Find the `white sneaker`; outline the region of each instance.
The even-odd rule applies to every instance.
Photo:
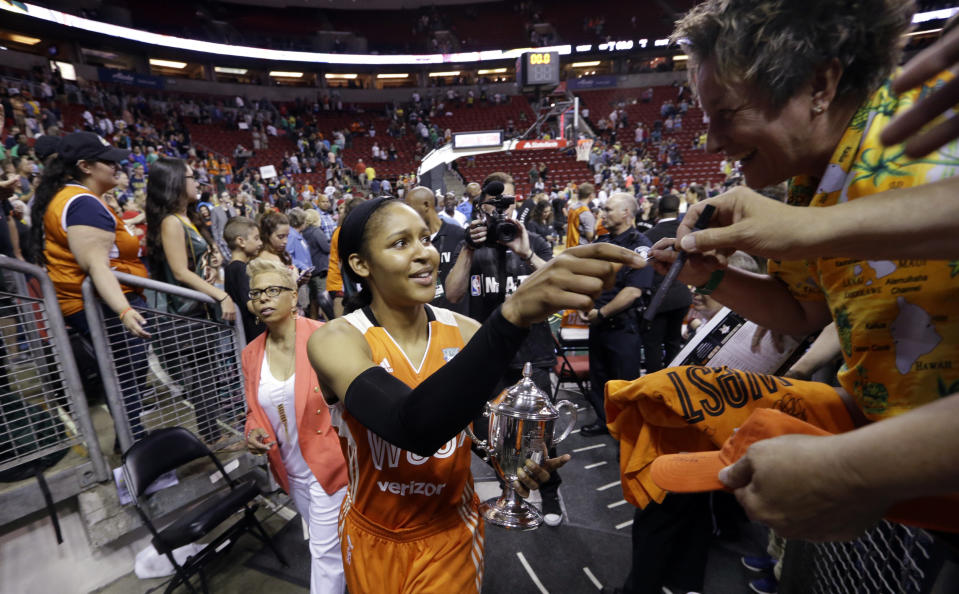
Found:
[[[562,510],[559,503],[557,495],[552,495],[543,498],[541,510],[543,514],[544,522],[549,526],[554,527],[560,525],[562,522]]]

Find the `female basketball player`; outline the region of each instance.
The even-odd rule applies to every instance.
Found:
[[[351,313],[316,330],[308,343],[308,354],[332,409],[332,416],[347,457],[350,484],[340,515],[340,536],[347,582],[350,593],[480,592],[483,572],[483,529],[470,471],[470,444],[462,430],[480,411],[526,335],[528,326],[563,308],[587,310],[604,286],[610,286],[620,262],[640,268],[645,262],[634,253],[605,243],[569,249],[529,277],[482,326],[467,317],[427,305],[434,297],[439,256],[430,243],[430,231],[416,211],[396,200],[374,199],[359,205],[342,224],[339,240],[344,274],[363,288]],[[530,462],[516,487],[525,496],[548,478],[549,473],[570,458],[564,456],[537,466]]]

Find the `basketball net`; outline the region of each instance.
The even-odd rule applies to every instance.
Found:
[[[582,138],[577,141],[576,152],[576,161],[588,161],[591,149],[594,143],[594,140],[590,138]]]

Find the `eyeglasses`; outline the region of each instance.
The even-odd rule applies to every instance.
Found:
[[[186,174],[185,179],[195,179],[195,176],[193,175],[187,175]]]
[[[263,289],[251,289],[248,294],[250,300],[257,300],[264,293],[271,298],[275,298],[285,291],[295,291],[291,288],[282,286],[270,286]]]

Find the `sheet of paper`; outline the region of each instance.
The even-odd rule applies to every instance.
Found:
[[[689,365],[707,365],[711,367],[728,366],[732,368],[760,373],[774,374],[786,363],[804,342],[789,336],[783,337],[783,352],[779,352],[774,346],[770,333],[766,333],[755,352],[751,347],[752,341],[757,325],[744,319],[727,308],[723,308],[705,324],[699,328],[694,336],[670,364],[670,366]]]
[[[132,503],[133,499],[125,482],[122,467],[115,467],[113,471],[114,480],[117,487],[119,503],[125,505]],[[174,469],[160,476],[146,489],[145,494],[148,495],[158,491],[178,484],[178,480]]]

